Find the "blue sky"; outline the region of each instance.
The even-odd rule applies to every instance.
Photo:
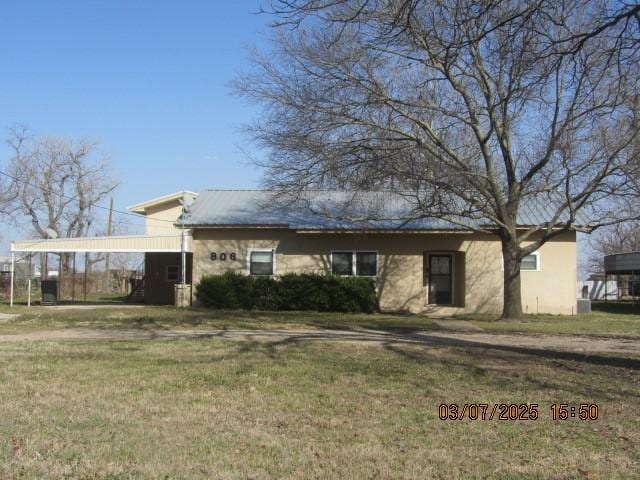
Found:
[[[0,20],[0,126],[3,136],[13,123],[27,123],[35,133],[99,139],[121,184],[114,198],[117,208],[182,189],[199,191],[208,188],[247,188],[259,186],[260,172],[250,164],[241,149],[250,148],[240,126],[258,115],[257,109],[230,94],[229,81],[248,65],[246,48],[264,43],[269,17],[255,14],[260,5],[259,0],[210,1],[92,0],[34,1],[6,0],[2,2]],[[0,148],[0,165],[6,164],[8,152],[4,144]],[[9,238],[19,233],[10,231]]]
[[[256,14],[261,0],[201,0],[175,1],[161,0],[3,0],[0,9],[0,131],[4,135],[13,123],[28,124],[35,133],[100,139],[104,153],[108,153],[114,175],[122,182],[115,195],[115,207],[122,210],[129,205],[182,189],[200,191],[209,188],[251,188],[259,186],[260,171],[250,164],[242,149],[252,150],[240,127],[258,116],[260,111],[231,95],[228,84],[239,72],[249,67],[246,49],[252,46],[262,47],[265,41],[269,16]],[[7,251],[11,239],[23,238],[29,234],[9,225],[0,225],[0,254]],[[5,165],[9,153],[2,141],[0,145],[0,166]],[[119,216],[125,221],[141,226],[142,222],[127,216]]]

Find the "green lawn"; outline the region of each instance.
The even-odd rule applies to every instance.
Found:
[[[342,343],[273,342],[269,344],[208,339],[177,340],[32,342],[0,343],[0,478],[519,478],[631,478],[640,474],[640,377],[635,370],[482,349]],[[531,402],[540,404],[540,419],[535,421],[443,421],[438,418],[439,403]],[[590,402],[600,405],[601,419],[594,421],[551,421],[549,404]]]
[[[471,316],[459,317],[467,320],[473,325],[489,332],[509,332],[532,333],[592,335],[603,336],[619,336],[640,337],[640,315],[599,312],[595,311],[589,314],[569,316],[551,315],[527,315],[523,321],[502,321],[491,317]]]
[[[173,307],[152,307],[146,306],[98,308],[90,310],[59,310],[35,306],[30,308],[20,305],[12,310],[5,306],[0,312],[7,313],[20,313],[20,317],[10,320],[0,321],[0,333],[12,333],[30,330],[73,328],[127,328],[144,329],[167,328],[209,328],[216,329],[233,327],[262,329],[269,328],[290,328],[311,327],[341,329],[364,328],[378,329],[409,330],[435,329],[439,328],[433,320],[418,315],[352,314],[305,312],[277,312],[227,311],[200,309],[177,309]]]

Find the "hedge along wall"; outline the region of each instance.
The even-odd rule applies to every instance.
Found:
[[[371,313],[377,310],[378,302],[373,279],[358,277],[341,277],[330,275],[300,274],[287,274],[277,278],[248,276],[232,272],[228,272],[222,275],[205,276],[197,286],[196,298],[203,306],[221,309],[272,310],[300,310]]]

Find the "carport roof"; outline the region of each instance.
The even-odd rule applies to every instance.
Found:
[[[180,231],[175,234],[159,235],[137,235],[70,238],[21,240],[13,242],[10,249],[14,252],[52,253],[73,252],[100,252],[123,253],[170,252],[182,252],[182,235]],[[191,237],[185,234],[185,251],[191,252]]]

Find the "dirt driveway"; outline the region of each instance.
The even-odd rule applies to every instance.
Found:
[[[609,357],[640,357],[640,342],[631,339],[557,335],[493,334],[473,332],[424,332],[402,333],[372,330],[284,329],[252,330],[240,329],[208,330],[181,329],[66,329],[62,330],[46,330],[24,333],[0,335],[0,342],[76,340],[142,340],[196,338],[217,338],[229,340],[281,344],[305,341],[323,341],[352,342],[389,345],[398,344],[409,344],[429,346],[446,346],[508,350],[526,353],[565,357],[569,355],[581,358],[604,356]]]

